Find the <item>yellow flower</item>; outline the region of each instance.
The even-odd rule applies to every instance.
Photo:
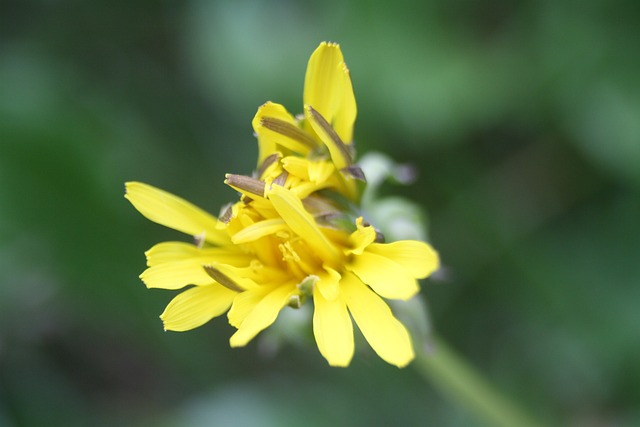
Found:
[[[156,245],[146,253],[148,267],[140,276],[147,287],[177,290],[193,285],[173,298],[161,316],[166,330],[184,331],[197,327],[226,312],[230,324],[238,329],[229,340],[232,347],[243,346],[275,321],[280,311],[287,306],[296,308],[313,300],[313,331],[320,352],[332,366],[348,366],[354,353],[353,319],[371,346],[382,359],[401,368],[414,358],[411,339],[406,329],[394,316],[384,299],[408,300],[419,291],[417,279],[426,277],[438,268],[438,254],[426,243],[415,241],[383,243],[379,232],[363,220],[357,208],[365,176],[353,162],[354,153],[352,139],[356,108],[350,77],[338,45],[322,43],[311,57],[306,74],[304,97],[304,118],[296,119],[279,104],[267,103],[260,107],[253,121],[259,144],[258,168],[253,177],[228,174],[225,183],[242,193],[240,200],[226,209],[219,219],[178,197],[148,185],[136,182],[126,183],[126,197],[147,219],[194,236],[196,243],[166,242]]]

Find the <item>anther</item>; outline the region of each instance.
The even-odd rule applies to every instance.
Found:
[[[353,158],[353,154],[351,149],[344,143],[340,137],[336,132],[328,121],[316,110],[312,106],[308,105],[307,108],[313,119],[322,129],[326,134],[333,142],[340,152],[340,153],[347,163],[348,164],[352,163]]]
[[[226,184],[242,192],[250,193],[264,198],[265,182],[244,175],[226,174],[225,177],[225,184]]]
[[[317,144],[310,135],[295,125],[280,119],[269,117],[263,117],[261,120],[261,125],[270,130],[292,139],[300,143],[309,148],[314,148]]]
[[[218,269],[211,265],[202,265],[206,273],[217,282],[223,286],[235,292],[242,292],[245,290],[239,286],[236,282],[223,273]]]

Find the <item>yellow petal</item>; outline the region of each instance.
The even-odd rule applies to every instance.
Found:
[[[240,231],[232,236],[232,243],[238,244],[251,242],[263,237],[288,229],[288,227],[284,220],[280,218],[274,218],[276,219],[263,220],[244,228]]]
[[[399,367],[404,367],[415,357],[410,337],[406,329],[393,315],[389,307],[385,302],[353,275],[347,274],[341,282],[341,289],[350,312],[359,328],[375,352],[385,361]]]
[[[158,265],[163,263],[183,260],[198,257],[198,247],[192,244],[181,242],[163,242],[153,246],[152,248],[145,252],[148,266]]]
[[[344,367],[348,366],[353,356],[354,350],[353,325],[345,303],[342,299],[327,300],[316,286],[314,290],[314,308],[313,325],[314,335],[320,352],[330,365]]]
[[[309,244],[310,248],[325,260],[334,263],[340,262],[340,253],[327,237],[325,236],[317,225],[312,215],[306,211],[300,199],[294,195],[291,191],[279,186],[273,186],[269,192],[268,196],[277,212],[292,230],[305,241]]]
[[[267,294],[255,305],[251,311],[242,322],[238,330],[230,339],[230,343],[231,347],[240,347],[245,345],[260,332],[272,324],[276,319],[281,309],[288,304],[290,298],[296,290],[294,285],[277,286],[277,287]]]
[[[257,272],[249,265],[242,267],[238,267],[228,264],[214,262],[209,265],[224,275],[242,289],[253,289],[259,286],[255,283],[255,279],[259,278]]]
[[[352,253],[358,255],[362,254],[365,249],[375,241],[376,237],[376,232],[373,226],[363,226],[363,218],[359,217],[356,221],[357,230],[350,235],[348,240],[350,248],[347,251],[347,253]]]
[[[154,222],[194,236],[203,234],[205,240],[213,244],[221,245],[230,243],[227,233],[216,228],[217,218],[183,199],[152,186],[138,182],[129,182],[125,184],[126,190],[125,196],[143,216]]]
[[[407,300],[419,292],[419,288],[417,280],[405,269],[399,264],[385,257],[366,251],[359,255],[354,257],[351,263],[347,265],[347,269],[354,272],[361,280],[372,288],[376,293],[385,298],[394,299]]]
[[[238,329],[245,319],[253,310],[258,303],[270,292],[275,288],[272,286],[260,286],[256,288],[237,294],[227,315],[230,324]]]
[[[322,183],[328,180],[336,169],[332,162],[320,160],[321,161],[313,161],[309,162],[308,170],[309,180],[315,183]]]
[[[201,263],[196,260],[188,259],[187,260],[173,261],[152,266],[147,269],[139,276],[148,288],[173,289],[171,290],[180,289],[188,285],[208,285],[215,281],[204,271]]]
[[[252,122],[253,128],[258,138],[259,148],[258,166],[269,156],[277,152],[279,145],[296,153],[307,155],[311,148],[316,145],[315,141],[299,127],[295,119],[282,105],[270,102],[267,102],[259,108]]]
[[[180,293],[170,302],[160,317],[163,321],[165,330],[180,331],[184,331],[192,329],[202,325],[211,319],[224,313],[229,307],[235,295],[235,293],[220,285],[215,284],[204,286],[197,286]]]
[[[342,276],[337,271],[327,266],[323,266],[324,270],[317,275],[319,279],[316,283],[316,287],[321,293],[326,300],[333,301],[339,296],[339,282]]]
[[[343,56],[338,44],[322,42],[313,53],[308,64],[305,79],[303,103],[311,106],[327,119],[344,142],[349,144],[352,140],[353,126],[357,113],[355,98],[348,68],[344,62]]]
[[[428,276],[439,268],[439,257],[437,252],[429,245],[423,242],[406,240],[385,244],[372,243],[366,250],[370,252],[382,256],[399,264],[411,274],[414,278],[424,278]]]
[[[153,266],[163,264],[169,262],[181,261],[190,259],[202,263],[220,262],[238,266],[247,265],[251,259],[250,255],[237,251],[234,246],[228,246],[224,248],[200,248],[193,244],[181,242],[163,242],[155,245],[145,253],[147,260],[147,266]]]

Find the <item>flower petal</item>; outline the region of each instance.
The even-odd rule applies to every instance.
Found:
[[[246,265],[251,261],[251,256],[239,251],[233,246],[228,246],[224,248],[211,247],[201,248],[193,244],[181,242],[163,242],[153,246],[152,248],[145,252],[148,266],[154,266],[169,262],[181,261],[190,259],[197,260],[202,263],[220,262],[236,266]]]
[[[385,298],[406,300],[412,297],[420,290],[416,279],[405,269],[399,264],[385,257],[365,250],[361,255],[354,256],[353,260],[347,267],[347,269],[353,271],[361,280],[372,288],[376,293]]]
[[[226,233],[216,228],[217,218],[183,199],[155,187],[138,182],[129,182],[125,184],[126,192],[125,196],[143,216],[154,222],[194,236],[199,235],[204,235],[204,241],[219,245],[228,244],[229,239]]]
[[[327,266],[323,266],[325,270],[318,274],[319,279],[316,283],[315,287],[317,288],[326,300],[333,301],[339,296],[339,282],[341,278],[340,273],[333,269]]]
[[[376,237],[376,232],[373,226],[363,226],[363,218],[359,217],[356,221],[357,229],[349,237],[349,244],[351,248],[346,251],[348,253],[352,253],[358,255],[362,254],[365,249],[375,241]]]
[[[341,289],[350,312],[359,328],[375,352],[385,361],[399,367],[404,367],[415,357],[410,336],[406,329],[393,315],[389,307],[385,302],[353,275],[347,274],[341,282]]]
[[[168,262],[152,266],[146,269],[139,277],[145,284],[149,288],[172,289],[170,290],[180,289],[188,285],[207,285],[215,282],[206,272],[200,262],[196,259],[187,259],[178,261]]]
[[[306,181],[310,181],[315,184],[321,184],[328,180],[335,171],[335,167],[332,162],[324,160],[311,160],[295,156],[288,156],[282,159],[282,167],[291,174]]]
[[[424,278],[428,276],[439,268],[439,257],[437,252],[429,245],[423,242],[410,240],[406,240],[385,244],[372,243],[366,250],[370,252],[394,261],[400,265],[410,273],[414,278]]]
[[[238,244],[251,242],[271,234],[288,229],[288,227],[284,220],[280,218],[276,218],[274,219],[270,219],[257,222],[244,228],[232,236],[232,243]]]
[[[313,53],[308,63],[305,79],[303,101],[304,105],[310,105],[322,115],[333,127],[342,140],[347,144],[352,141],[353,127],[357,113],[355,98],[349,72],[338,44],[322,42]]]
[[[170,302],[160,317],[163,321],[165,330],[180,331],[190,330],[202,325],[211,319],[224,313],[229,307],[236,294],[221,285],[215,284],[204,286],[197,286],[180,293]]]
[[[171,262],[184,260],[197,257],[198,255],[198,247],[193,244],[182,242],[164,242],[154,245],[152,248],[145,252],[148,266],[152,266],[162,264],[167,262]]]
[[[259,150],[258,166],[269,156],[278,151],[278,145],[297,153],[305,155],[309,153],[310,149],[317,144],[308,134],[299,127],[295,119],[282,105],[270,102],[268,102],[260,106],[252,122],[253,128],[258,138]]]
[[[344,367],[348,366],[354,354],[354,342],[352,321],[348,313],[346,303],[341,299],[327,300],[323,295],[321,291],[316,287],[314,290],[314,305],[313,328],[316,341],[320,352],[330,365]]]
[[[340,255],[337,249],[323,233],[317,225],[312,215],[306,211],[300,199],[294,195],[291,191],[279,186],[273,186],[269,192],[268,196],[277,212],[292,230],[308,243],[311,249],[319,254],[324,260],[336,262],[340,261]]]
[[[237,294],[227,315],[229,322],[229,324],[238,329],[247,316],[252,312],[255,307],[267,294],[273,290],[273,287],[264,286],[260,286],[256,288]]]
[[[291,296],[296,290],[295,285],[279,285],[260,300],[242,322],[238,330],[230,339],[230,343],[231,347],[240,347],[245,345],[260,332],[272,324],[276,319],[278,314],[283,307],[287,305]]]

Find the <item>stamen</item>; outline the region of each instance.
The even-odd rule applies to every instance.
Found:
[[[226,174],[225,177],[225,184],[226,184],[238,190],[238,191],[250,193],[264,198],[265,183],[254,178],[242,175]]]
[[[242,292],[246,290],[241,287],[233,280],[212,265],[202,265],[206,273],[217,282],[223,286],[235,292]]]
[[[314,148],[317,144],[310,135],[308,135],[305,131],[290,123],[280,119],[269,117],[263,117],[261,121],[261,125],[268,129],[297,141],[309,148]]]
[[[194,235],[194,244],[201,250],[204,245],[206,237],[206,232],[203,231],[203,232],[197,235]]]
[[[316,110],[311,106],[307,106],[309,112],[314,120],[322,129],[326,134],[333,142],[340,152],[340,153],[347,163],[350,164],[353,160],[353,156],[351,151],[348,146],[344,143],[328,121]]]
[[[345,168],[341,169],[341,172],[346,175],[348,175],[356,179],[365,183],[367,182],[366,177],[363,171],[359,166],[355,165],[352,165]]]
[[[232,206],[233,208],[233,203],[229,203],[223,207],[221,211],[221,213],[219,217],[219,220],[226,224],[228,224],[231,219],[233,215],[233,211]]]
[[[272,185],[275,185],[284,186],[285,182],[289,175],[287,171],[285,171],[279,175],[272,181]]]
[[[281,153],[273,153],[264,159],[264,160],[257,170],[257,174],[258,178],[261,178],[266,170],[275,162],[281,157]]]

